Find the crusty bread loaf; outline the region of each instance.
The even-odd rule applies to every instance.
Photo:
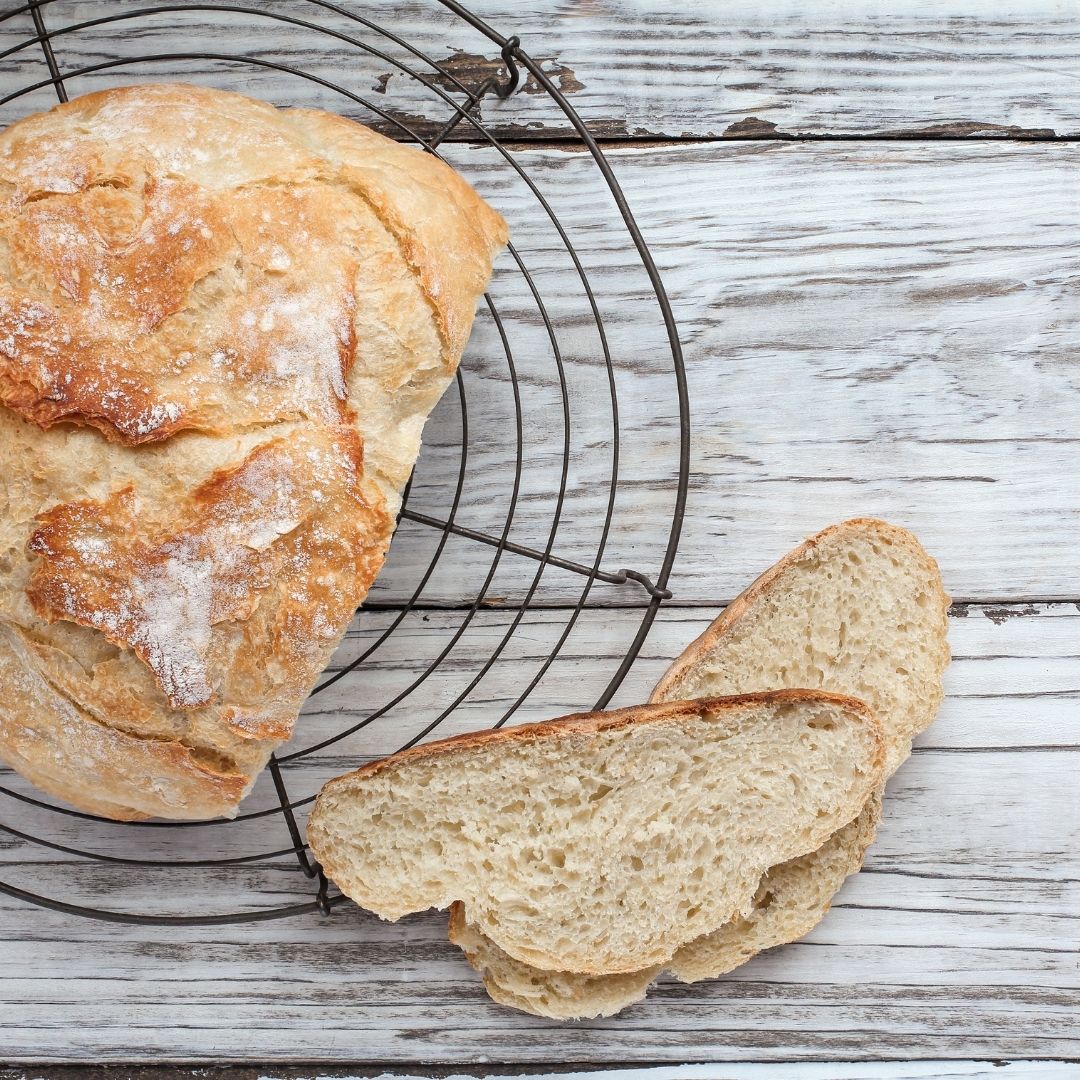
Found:
[[[633,971],[669,960],[678,947],[748,908],[765,868],[811,850],[853,818],[880,781],[883,753],[879,724],[863,704],[846,698],[806,691],[782,691],[768,694],[653,705],[465,736],[415,748],[329,782],[320,793],[308,824],[308,842],[329,877],[354,901],[388,919],[461,900],[468,918],[508,955],[539,967],[597,974]]]
[[[444,163],[342,118],[305,110],[281,110],[236,94],[181,85],[149,84],[92,94],[12,125],[0,138],[0,674],[0,757],[47,791],[83,808],[113,817],[203,818],[232,814],[276,745],[289,737],[301,704],[380,568],[426,418],[456,369],[496,252],[506,240],[505,223]]]
[[[910,751],[910,739],[929,725],[941,704],[943,671],[948,662],[947,615],[949,602],[936,564],[910,532],[880,521],[860,518],[827,529],[805,542],[755,581],[674,663],[653,692],[653,701],[804,685],[852,695],[868,701],[881,721],[886,742],[886,776]],[[680,948],[666,967],[680,980],[692,982],[729,972],[762,950],[800,938],[820,921],[845,878],[858,870],[875,832],[881,809],[881,791],[870,798],[860,815],[813,852],[770,869],[762,878],[750,910],[721,927]],[[541,1015],[562,1018],[610,1015],[643,997],[657,969],[611,981],[538,971],[476,944],[484,936],[476,926],[456,927],[451,932],[480,970],[495,1000]]]

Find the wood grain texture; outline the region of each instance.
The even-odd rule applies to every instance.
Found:
[[[551,1080],[777,1080],[774,1064],[714,1064],[595,1069],[555,1070],[545,1066],[471,1066],[466,1076],[457,1066],[416,1065],[404,1071],[373,1066],[292,1066],[263,1068],[187,1066],[138,1066],[60,1067],[0,1069],[0,1080],[176,1080],[311,1080],[314,1073],[322,1080],[349,1080],[379,1078],[390,1080],[537,1080],[542,1076]],[[1064,1080],[1075,1075],[1074,1063],[1046,1061],[962,1061],[940,1060],[913,1062],[879,1062],[787,1063],[783,1075],[791,1080]]]
[[[604,138],[770,137],[800,135],[1042,138],[1080,134],[1080,27],[1070,6],[1048,0],[1000,0],[978,4],[914,0],[890,11],[851,0],[700,1],[689,5],[666,0],[612,0],[602,3],[478,0],[469,6],[506,36],[515,34],[597,134]],[[346,86],[349,91],[425,134],[439,130],[451,113],[446,103],[397,65],[407,63],[463,100],[452,81],[373,30],[311,4],[249,3],[260,15],[197,11],[146,16],[88,31],[63,32],[66,27],[148,5],[91,0],[58,0],[44,10],[64,67],[69,70],[126,55],[183,51],[232,52],[274,63],[289,63]],[[427,57],[469,88],[503,69],[495,45],[430,0],[394,0],[376,5],[344,5],[412,42]],[[564,138],[571,128],[533,83],[511,103],[484,103],[482,117],[501,138]],[[255,65],[219,60],[178,61],[157,67],[274,97],[281,80]],[[380,57],[326,33],[348,35],[386,53]],[[275,13],[312,24],[309,28],[273,21]],[[319,92],[297,80],[291,98]]]
[[[269,924],[169,930],[96,924],[0,901],[0,937],[5,943],[4,979],[0,981],[0,1043],[10,1061],[217,1059],[548,1062],[608,1059],[616,1046],[620,1061],[756,1061],[894,1059],[902,1057],[1074,1057],[1080,1055],[1076,926],[1080,916],[1080,863],[1073,839],[1080,828],[1080,803],[1074,779],[1080,736],[1075,720],[1080,684],[1075,656],[1080,614],[1074,605],[958,607],[949,625],[954,653],[943,712],[890,785],[884,824],[863,872],[846,886],[828,919],[803,942],[766,954],[719,982],[689,986],[664,982],[648,1001],[615,1020],[558,1027],[492,1005],[458,952],[445,942],[445,916],[430,914],[387,925],[347,905],[325,920],[313,915]],[[311,885],[286,858],[273,867],[141,870],[125,876],[8,839],[0,847],[3,881],[35,885],[71,899],[129,909],[219,912],[253,889],[264,902],[298,902],[311,895]],[[259,820],[198,833],[52,822],[51,838],[129,857],[191,858],[210,834],[221,854],[239,854],[281,835],[270,823]],[[561,709],[613,664],[621,647],[616,613],[590,610],[582,618],[580,643],[538,698]],[[342,694],[341,708],[357,708],[357,698],[381,695],[418,666],[425,636],[440,644],[456,613],[430,612],[419,618],[386,661]],[[624,704],[642,697],[668,659],[708,622],[710,611],[665,608],[641,660],[618,698]],[[284,772],[291,791],[382,750],[384,735],[369,734]],[[447,730],[482,726],[518,687],[512,668],[502,672]],[[537,618],[521,644],[523,664],[565,613],[550,610]],[[482,638],[464,650],[443,683],[464,679],[487,646]],[[489,634],[506,625],[506,613],[491,610],[479,617]],[[331,720],[316,714],[304,725],[307,738]],[[418,717],[406,714],[393,730],[398,738]],[[521,719],[544,715],[535,701]]]
[[[1078,594],[1075,555],[1080,538],[1080,488],[1074,469],[1080,323],[1075,317],[1076,274],[1070,250],[1080,214],[1075,182],[1078,148],[1071,145],[919,145],[770,144],[632,148],[610,154],[670,291],[684,339],[693,428],[691,495],[673,586],[677,602],[726,600],[803,536],[847,515],[877,514],[913,528],[941,562],[947,587],[960,599],[1070,598]],[[515,154],[586,244],[582,253],[598,296],[614,357],[623,437],[622,484],[604,564],[655,573],[671,502],[677,416],[670,366],[642,273],[629,257],[585,155],[535,150]],[[594,431],[611,424],[595,329],[582,315],[581,295],[555,286],[571,273],[530,195],[480,152],[456,148],[452,155],[513,221],[520,252],[534,272],[557,326],[573,400],[570,499],[555,549],[581,561],[590,559],[602,526],[601,495],[610,466],[609,449]],[[549,348],[517,274],[503,265],[492,291],[500,307],[513,314],[514,340],[525,382],[527,498],[511,537],[546,537],[554,504],[552,451],[563,437]],[[493,533],[503,522],[512,476],[500,465],[512,436],[504,360],[491,347],[491,328],[482,320],[465,368],[483,419],[471,427],[473,446],[462,520]],[[417,506],[442,514],[458,452],[449,397],[436,417],[414,489]],[[461,540],[425,594],[441,600],[464,599],[490,563],[491,553]],[[416,525],[400,534],[379,595],[399,596],[427,564],[426,549],[412,549]],[[509,558],[496,577],[494,595],[519,596],[534,568]],[[604,586],[593,593],[595,603],[643,601],[638,589]],[[581,583],[553,572],[540,594],[567,599]]]
[[[695,432],[689,510],[673,593],[615,705],[642,699],[667,662],[762,568],[824,523],[875,512],[914,528],[940,561],[955,604],[947,705],[891,785],[880,840],[825,922],[805,941],[763,956],[720,982],[689,987],[667,982],[619,1020],[558,1027],[492,1005],[432,914],[389,926],[350,908],[273,923],[165,930],[89,923],[0,898],[0,1061],[451,1062],[478,1073],[477,1062],[718,1062],[700,1069],[652,1071],[647,1080],[895,1079],[1072,1077],[1080,1054],[1078,703],[1080,696],[1077,443],[1076,144],[1080,129],[1080,26],[1068,4],[998,0],[975,6],[915,0],[888,14],[858,1],[670,4],[670,0],[472,2],[473,9],[522,41],[600,136],[629,146],[610,155],[664,275],[684,335]],[[582,577],[519,557],[452,536],[411,614],[379,645],[438,549],[439,532],[405,520],[367,612],[359,616],[333,667],[374,648],[367,664],[310,701],[289,754],[373,717],[351,736],[282,766],[291,796],[306,797],[326,778],[415,738],[452,706],[437,735],[494,724],[538,674],[543,675],[513,719],[528,721],[589,705],[601,694],[631,640],[647,596],[638,586],[597,583],[550,670],[540,671],[583,590]],[[554,330],[554,348],[526,279],[509,257],[500,264],[491,297],[508,330],[522,416],[519,497],[508,525],[518,405],[492,312],[482,310],[462,378],[433,417],[409,508],[440,520],[452,512],[466,413],[469,442],[458,523],[590,564],[602,538],[615,428],[601,343],[573,265],[535,196],[489,147],[453,144],[445,152],[505,212]],[[533,86],[507,103],[483,102],[482,114],[567,225],[597,298],[612,355],[621,425],[620,482],[602,567],[657,572],[665,543],[676,457],[674,377],[647,279],[591,160],[567,144],[567,123]],[[192,79],[431,135],[451,113],[449,102],[401,71],[410,54],[392,41],[376,56],[320,32],[356,33],[356,22],[314,5],[250,0],[256,18],[187,9],[55,36],[61,69],[124,61],[107,72],[69,79],[71,94],[144,76]],[[0,880],[88,905],[204,914],[310,900],[313,889],[288,851],[268,864],[190,867],[183,859],[242,857],[289,846],[275,817],[183,830],[90,825],[0,797],[0,823],[116,859],[162,859],[163,868],[105,866],[0,833]],[[428,0],[350,3],[411,38],[467,86],[501,70],[494,48]],[[61,0],[44,8],[51,29],[153,5]],[[41,51],[34,44],[0,59],[0,90],[10,93],[44,77]],[[187,58],[127,65],[138,53],[240,52],[257,63]],[[0,106],[0,123],[53,104],[50,86]],[[26,13],[0,23],[0,51],[33,36]],[[270,777],[263,777],[245,812],[276,804]],[[342,85],[351,97],[271,66],[283,63]],[[280,1065],[259,1075],[297,1077],[325,1070]],[[542,605],[514,624],[529,589]],[[31,790],[3,771],[0,786]]]
[[[880,514],[914,528],[941,561],[948,587],[961,599],[1055,599],[1075,596],[1080,488],[1074,477],[1076,366],[1080,324],[1071,315],[1077,281],[1070,259],[1078,220],[1074,144],[948,144],[727,144],[618,150],[611,156],[665,277],[684,339],[695,431],[692,496],[673,588],[679,601],[728,599],[773,558],[829,521],[853,514]],[[613,458],[613,416],[602,344],[571,261],[534,194],[492,150],[453,146],[447,153],[504,212],[552,323],[562,372],[527,280],[508,256],[500,264],[491,295],[508,328],[520,393],[523,474],[507,538],[591,566],[602,539]],[[613,359],[621,429],[620,486],[602,565],[608,572],[627,567],[655,576],[662,559],[677,459],[674,379],[658,308],[592,160],[579,152],[532,150],[513,153],[569,227],[597,297]],[[516,405],[506,357],[490,313],[482,312],[463,370],[470,448],[458,523],[498,537],[506,526],[516,474],[505,463],[516,452]],[[428,603],[469,603],[487,582],[488,598],[521,599],[535,582],[536,563],[507,553],[492,572],[494,549],[453,537],[422,594]],[[431,422],[410,508],[438,519],[448,516],[461,460],[461,398],[451,391]],[[407,521],[372,599],[396,604],[410,596],[438,548],[440,533]],[[564,603],[582,595],[582,578],[549,568],[535,595]],[[595,587],[590,603],[644,603],[647,594],[632,585]],[[567,495],[560,510],[557,495],[565,466]],[[569,424],[563,422],[562,385],[568,394]]]

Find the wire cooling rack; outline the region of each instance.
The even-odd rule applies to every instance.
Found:
[[[411,746],[434,732],[504,724],[530,710],[545,716],[553,669],[572,661],[567,648],[589,597],[603,589],[623,628],[624,642],[610,657],[613,669],[597,700],[573,703],[605,707],[635,660],[667,590],[682,521],[688,481],[688,406],[679,339],[663,285],[608,160],[543,64],[455,1],[338,5],[321,0],[145,5],[103,0],[38,0],[0,13],[0,106],[5,122],[92,89],[146,79],[187,79],[240,90],[283,104],[306,104],[342,112],[460,165],[532,244],[512,244],[482,302],[472,344],[456,381],[428,426],[425,451],[410,482],[387,566],[332,667],[312,695],[293,741],[278,754],[234,821],[114,823],[52,803],[7,769],[0,774],[0,891],[39,906],[115,922],[191,925],[260,920],[332,910],[341,900],[306,852],[302,821],[322,781],[373,755]],[[624,241],[599,261],[637,275],[632,333],[614,324],[583,248],[595,222],[563,223],[547,186],[505,138],[521,129],[512,102],[527,90],[526,125],[538,122],[587,151]],[[634,400],[636,446],[643,426],[652,438],[638,484],[629,484],[620,395],[628,370],[648,386],[648,401]],[[438,62],[419,44],[429,20],[455,40],[464,34],[502,59],[460,49]],[[612,544],[622,514],[653,541],[641,547],[644,565],[625,566],[626,550]],[[584,413],[593,440],[603,412],[610,436],[582,459],[573,443]],[[515,693],[483,696],[494,671],[513,672]],[[642,342],[642,320],[653,325],[655,341]],[[544,465],[540,482],[529,473],[537,459]],[[472,154],[457,162],[450,150],[464,147]]]

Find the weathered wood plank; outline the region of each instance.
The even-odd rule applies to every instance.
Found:
[[[691,496],[673,587],[678,600],[729,598],[799,538],[842,516],[877,514],[913,527],[942,564],[947,585],[959,598],[1070,598],[1076,594],[1075,555],[1080,537],[1080,489],[1074,469],[1080,323],[1074,316],[1076,280],[1070,254],[1080,210],[1075,187],[1076,146],[982,144],[965,148],[905,145],[712,144],[704,146],[617,151],[611,156],[666,280],[685,343],[693,428]],[[671,505],[676,416],[673,382],[655,309],[643,301],[647,287],[596,189],[591,163],[576,153],[531,151],[517,155],[579,237],[617,364],[626,489],[617,503],[606,566],[656,571]],[[573,394],[571,498],[556,549],[587,560],[599,533],[608,451],[594,429],[609,424],[595,330],[585,320],[566,256],[541,222],[532,197],[480,154],[457,149],[453,156],[507,214],[558,326]],[[527,503],[511,535],[536,544],[545,534],[553,505],[551,452],[563,437],[547,348],[516,274],[503,270],[492,289],[498,303],[512,314],[528,422]],[[511,478],[501,464],[511,435],[504,368],[482,323],[466,368],[485,418],[475,425],[464,520],[491,532],[501,526]],[[458,450],[447,417],[457,406],[448,398],[436,420],[415,489],[418,505],[445,508]],[[490,553],[462,540],[428,587],[435,598],[465,597],[490,563]],[[381,587],[396,596],[428,565],[424,554],[411,548],[415,526],[403,533]],[[497,595],[521,595],[514,574],[533,570],[510,559],[493,590]],[[645,599],[634,587],[597,587],[592,602]],[[568,596],[579,582],[554,574],[540,595]]]
[[[1073,751],[1080,743],[1075,717],[1080,681],[1075,661],[1080,615],[1073,604],[959,609],[949,625],[954,659],[948,673],[948,703],[937,723],[918,740],[917,757],[928,757],[921,769],[965,777],[977,813],[979,783],[1008,752]],[[481,612],[446,659],[424,683],[408,691],[461,622],[460,612],[424,612],[408,617],[363,666],[308,702],[292,743],[283,748],[283,773],[294,798],[311,795],[324,780],[395,749],[421,732],[466,691],[513,623],[510,612]],[[277,820],[264,818],[213,827],[162,831],[119,825],[89,826],[81,820],[33,810],[4,800],[2,821],[64,845],[81,846],[113,856],[196,858],[206,854],[236,857],[289,846]],[[512,722],[531,722],[578,710],[600,696],[638,624],[636,611],[585,611],[551,668],[513,716]],[[542,665],[564,630],[569,612],[543,610],[515,629],[500,660],[428,738],[490,727],[502,717]],[[710,622],[712,610],[663,608],[637,662],[612,703],[624,706],[642,701],[670,661]],[[366,651],[394,621],[393,613],[361,614],[330,670]],[[348,739],[290,763],[289,754],[318,744],[404,695],[400,704]],[[248,813],[277,805],[270,778],[265,775],[243,808]],[[52,861],[55,856],[12,844],[0,861]],[[1053,850],[1058,826],[1050,813],[1035,822],[1047,852]],[[1025,756],[1017,767],[1025,777],[1044,759]],[[918,800],[925,793],[899,785],[895,798]],[[7,774],[4,785],[29,794],[33,790]],[[1005,776],[999,782],[1006,786],[1021,782]]]
[[[1076,1013],[1080,982],[1075,946],[1080,909],[1080,863],[1072,839],[1080,828],[1080,803],[1072,780],[1080,744],[1074,709],[1080,690],[1075,662],[1080,613],[1074,605],[958,608],[949,626],[954,653],[942,715],[891,784],[885,822],[862,874],[848,883],[829,918],[803,942],[761,957],[723,981],[689,987],[668,982],[619,1020],[557,1028],[558,1061],[754,1061],[886,1059],[909,1056],[1069,1057],[1080,1053]],[[389,926],[346,905],[325,920],[313,915],[270,924],[168,930],[89,923],[2,900],[0,918],[5,961],[0,987],[0,1042],[10,1060],[240,1059],[551,1062],[554,1027],[492,1006],[445,937],[445,918],[431,914]],[[0,847],[2,880],[116,908],[214,913],[257,891],[262,902],[295,903],[311,896],[311,884],[285,859],[277,866],[119,872],[7,842]],[[130,857],[191,858],[208,842],[222,855],[280,836],[266,821],[178,832],[87,825],[52,823],[52,838]],[[522,717],[542,716],[541,701],[567,708],[615,659],[622,642],[618,612],[588,611],[582,617],[581,636]],[[382,696],[419,668],[427,639],[442,642],[457,613],[429,612],[411,622],[382,662],[341,692],[341,709]],[[566,614],[551,610],[532,617],[515,663],[493,670],[482,693],[446,730],[482,726],[513,692]],[[710,618],[709,610],[667,608],[618,700],[639,700],[665,664]],[[508,621],[503,611],[486,611],[433,699],[449,699]],[[372,735],[285,772],[293,792],[384,747]],[[347,649],[370,637],[390,616],[382,612],[362,619]],[[406,710],[396,737],[429,713]],[[329,717],[315,715],[305,736],[328,731]],[[42,828],[45,816],[24,814],[22,823]],[[5,799],[3,821],[20,820]]]
[[[1080,89],[1073,75],[1080,60],[1080,28],[1069,8],[1047,1],[1000,0],[979,6],[918,0],[886,13],[871,5],[840,2],[795,4],[787,0],[735,4],[714,0],[683,6],[668,0],[622,0],[602,5],[481,0],[470,7],[505,35],[516,34],[598,135],[609,138],[756,137],[784,134],[1048,137],[1080,134]],[[194,11],[151,15],[78,33],[63,33],[65,27],[147,5],[89,0],[61,0],[45,8],[58,53],[67,71],[123,56],[179,51],[232,52],[302,68],[333,81],[428,135],[443,125],[449,113],[444,101],[394,64],[412,57],[380,34],[313,4],[248,3],[263,14]],[[390,3],[345,5],[406,39],[469,88],[502,69],[496,46],[431,0],[394,0]],[[502,138],[565,138],[570,126],[534,84],[508,104],[484,103],[482,116]],[[155,70],[279,97],[280,79],[254,67],[220,60],[184,60]],[[385,60],[325,34],[326,29],[354,37],[389,54]],[[293,99],[318,99],[319,91],[295,78],[287,96]],[[313,29],[275,22],[273,13],[311,22]],[[125,79],[154,74],[145,66],[128,70]],[[430,65],[417,61],[419,73],[437,74]]]
[[[406,1073],[370,1066],[318,1067],[318,1076],[327,1080],[352,1080],[359,1077],[392,1080],[426,1080],[433,1077],[454,1080],[484,1080],[580,1080],[776,1080],[776,1066],[767,1064],[703,1064],[568,1072],[556,1066],[544,1067],[541,1073],[530,1067],[471,1070],[466,1077],[457,1066],[418,1065]],[[907,1062],[872,1062],[786,1063],[783,1074],[791,1080],[1058,1080],[1074,1077],[1074,1063],[1045,1061],[995,1062],[938,1060]],[[172,1080],[189,1077],[193,1080],[308,1080],[313,1070],[308,1066],[278,1068],[142,1066],[127,1068],[114,1066],[80,1067],[77,1074],[69,1067],[46,1066],[29,1070],[21,1068],[0,1069],[0,1080]]]
[[[1073,467],[1080,323],[1074,318],[1072,252],[1078,219],[1074,145],[979,144],[957,155],[954,146],[794,144],[712,145],[619,151],[612,156],[664,273],[684,336],[695,435],[691,499],[673,588],[678,599],[716,602],[733,596],[768,562],[810,532],[842,516],[877,513],[913,527],[941,562],[949,588],[960,598],[1053,599],[1077,596],[1075,555],[1080,537],[1080,487]],[[674,377],[658,312],[592,163],[581,153],[529,151],[516,155],[570,226],[597,294],[615,364],[622,436],[619,492],[602,566],[610,572],[628,567],[656,576],[673,508],[677,450]],[[554,554],[590,565],[601,541],[612,462],[612,413],[600,341],[574,269],[532,194],[488,152],[456,147],[451,155],[504,210],[557,330],[569,402],[567,495],[552,543]],[[542,550],[553,533],[565,434],[557,364],[525,280],[507,256],[491,289],[513,343],[523,419],[520,497],[508,535],[511,541]],[[507,522],[517,430],[507,363],[491,316],[482,313],[464,368],[470,449],[458,522],[498,537]],[[442,519],[450,512],[461,453],[460,401],[452,389],[432,420],[410,507]],[[450,540],[421,597],[432,603],[458,603],[476,598],[493,564],[494,550],[457,536]],[[440,533],[407,521],[372,598],[394,604],[411,595],[437,550]],[[487,587],[488,598],[520,599],[535,581],[536,563],[507,553]],[[584,580],[550,568],[537,586],[537,598],[565,602],[580,597]],[[645,602],[638,585],[596,585],[589,603]]]

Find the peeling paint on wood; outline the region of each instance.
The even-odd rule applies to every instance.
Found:
[[[1050,0],[997,0],[989,7],[916,0],[884,13],[867,4],[709,1],[677,5],[668,0],[610,0],[601,4],[552,5],[544,0],[473,0],[472,9],[505,35],[518,34],[600,138],[719,138],[747,116],[800,136],[1039,139],[1080,135],[1080,86],[1072,75],[1080,66],[1080,26],[1067,8]],[[69,69],[134,52],[222,50],[222,41],[241,41],[249,56],[302,65],[321,77],[337,81],[433,135],[451,116],[447,104],[391,63],[319,32],[324,29],[356,37],[427,75],[433,68],[332,9],[308,5],[288,13],[312,23],[314,28],[286,27],[267,16],[283,10],[272,0],[249,0],[263,17],[197,10],[148,15],[53,40],[61,66]],[[390,0],[364,12],[472,85],[502,68],[497,48],[431,0]],[[571,135],[569,123],[538,94],[525,92],[509,103],[484,102],[484,118],[501,137],[549,139]],[[265,93],[279,77],[224,61],[190,61],[160,67],[160,75],[209,80]],[[108,0],[57,0],[43,10],[51,30],[116,12]],[[288,96],[298,104],[323,96],[318,86],[293,79]],[[6,59],[11,69],[41,72],[41,56],[30,51]],[[28,17],[4,25],[4,36],[30,35]],[[466,128],[452,137],[470,138]]]
[[[980,138],[1007,138],[1021,140],[1051,140],[1057,138],[1058,134],[1053,128],[1035,128],[1006,125],[968,120],[960,120],[947,123],[931,124],[919,127],[874,133],[868,137],[922,139],[942,138],[957,139]]]
[[[775,123],[762,120],[756,117],[749,116],[728,126],[722,133],[722,138],[741,139],[795,139],[795,135],[780,130]]]
[[[443,59],[436,61],[439,71],[432,76],[432,81],[451,92],[459,92],[459,85],[474,89],[492,77],[503,83],[509,78],[509,72],[500,55],[483,55],[458,49]],[[564,95],[570,95],[585,88],[570,67],[562,63],[556,57],[532,56],[543,72]],[[535,95],[546,95],[547,91],[540,85],[532,74],[527,74],[518,92]],[[398,78],[407,78],[399,73]],[[389,78],[396,77],[390,72]]]
[[[1021,617],[1039,614],[1039,609],[1031,604],[1023,606],[997,607],[987,607],[983,610],[983,614],[992,621],[999,623],[1009,618]]]

